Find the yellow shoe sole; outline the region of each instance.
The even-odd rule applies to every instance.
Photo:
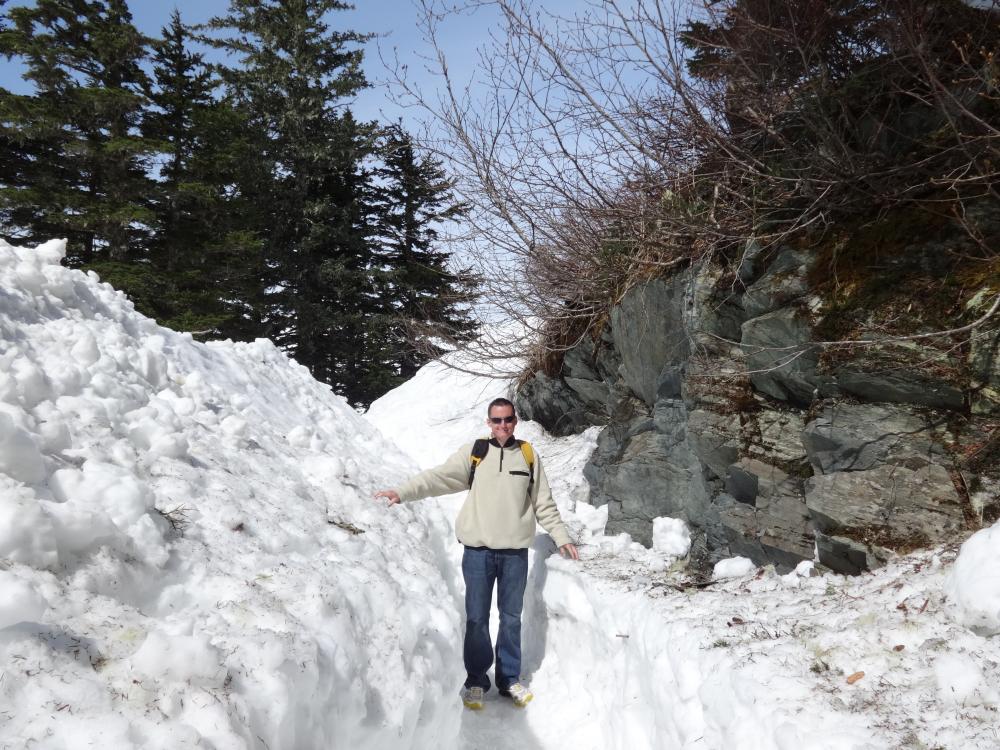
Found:
[[[515,699],[513,696],[508,693],[502,693],[505,697],[509,697],[514,705],[519,708],[523,708],[530,702],[531,702],[534,696],[530,691],[527,696],[522,700]]]

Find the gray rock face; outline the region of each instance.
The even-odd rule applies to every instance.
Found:
[[[628,431],[627,425],[620,422],[613,422],[603,429],[598,436],[595,448],[583,471],[585,478],[588,482],[590,490],[590,503],[596,506],[608,505],[614,498],[610,496],[606,490],[608,484],[607,479],[607,470],[618,463],[624,447]]]
[[[651,420],[634,419],[630,430],[606,428],[599,439],[597,450],[585,472],[592,489],[591,498],[597,505],[607,501],[609,508],[608,533],[628,532],[636,540],[648,546],[652,541],[652,519],[661,516],[682,518],[697,530],[702,527],[709,497],[701,466],[686,440],[686,409],[681,401],[660,405]]]
[[[690,335],[693,345],[702,351],[723,355],[729,347],[740,338],[741,326],[748,316],[742,306],[742,298],[739,292],[741,286],[731,281],[727,286],[723,279],[722,269],[707,263],[691,270],[692,282],[687,285],[683,313],[684,325]]]
[[[935,439],[931,425],[912,408],[886,405],[838,403],[826,406],[817,417],[806,426],[802,434],[802,441],[811,463],[817,472],[825,474],[847,471],[866,471],[882,464],[891,464],[914,469],[946,461],[946,453]]]
[[[524,419],[537,421],[554,435],[564,436],[578,433],[594,422],[584,402],[561,379],[549,377],[541,372],[534,374],[519,390],[514,399],[518,414]]]
[[[752,506],[736,502],[720,512],[721,522],[726,532],[731,554],[747,556],[759,564],[772,563],[781,573],[793,569],[799,562],[813,558],[814,543],[807,510],[799,488],[790,482],[770,497],[758,497],[758,505]]]
[[[979,415],[1000,415],[1000,330],[992,330],[977,330],[971,336],[969,360],[973,376],[971,406],[973,413]]]
[[[742,302],[748,318],[755,318],[771,312],[808,293],[806,275],[809,268],[810,258],[804,253],[788,248],[783,248],[761,278],[747,288]]]
[[[958,410],[963,408],[964,397],[962,390],[938,379],[928,378],[920,370],[900,367],[873,371],[862,371],[846,368],[838,368],[836,375],[837,385],[844,391],[870,401],[918,404],[934,408]]]
[[[583,403],[586,408],[601,412],[607,413],[611,407],[611,402],[613,397],[611,387],[602,381],[597,381],[589,379],[577,378],[566,376],[563,381],[566,385]]]
[[[744,458],[729,467],[726,479],[726,491],[738,501],[753,506],[758,505],[758,497],[766,498],[771,497],[778,492],[778,488],[783,486],[789,481],[789,475],[776,466],[751,458]]]
[[[564,354],[563,376],[612,383],[617,379],[621,361],[609,332],[605,330],[597,343],[587,336]]]
[[[725,530],[731,554],[744,554],[757,562],[774,564],[779,570],[788,571],[804,559],[811,559],[813,554],[813,537],[803,493],[802,480],[788,474],[778,467],[753,458],[743,458],[730,466],[726,480],[727,496],[736,500],[720,511],[720,521]]]
[[[918,344],[849,353],[847,360],[834,349],[821,358],[815,345],[810,314],[805,312],[807,257],[786,248],[761,272],[761,249],[752,242],[739,268],[695,266],[667,280],[650,281],[631,290],[617,307],[598,342],[588,338],[566,353],[560,379],[534,378],[526,386],[528,404],[518,407],[561,435],[596,423],[605,425],[585,472],[594,505],[609,505],[608,533],[628,532],[636,540],[650,545],[654,517],[669,516],[686,520],[693,532],[692,559],[705,564],[736,553],[786,570],[818,553],[820,561],[839,572],[857,573],[883,563],[894,553],[948,539],[964,527],[963,501],[950,480],[953,452],[989,442],[992,422],[980,422],[977,433],[962,414],[967,402],[984,414],[1000,414],[1000,372],[996,331],[973,339],[968,362],[957,362],[951,354]],[[970,486],[986,518],[998,504],[987,498],[980,485]],[[963,388],[969,370],[977,391]],[[951,409],[945,422],[934,409]],[[859,405],[847,393],[869,401]]]
[[[882,347],[872,347],[857,351],[849,361],[834,368],[837,384],[842,391],[859,397],[867,401],[915,404],[950,410],[964,410],[964,387],[960,375],[964,364],[947,352],[912,340]]]
[[[723,415],[711,411],[699,409],[688,413],[688,422],[689,440],[697,458],[719,479],[725,479],[729,466],[738,460],[740,452],[740,424],[738,415]]]
[[[795,411],[762,408],[747,415],[744,429],[747,452],[769,462],[779,464],[791,469],[801,472],[805,467],[807,455],[802,442],[804,423],[802,415]]]
[[[620,357],[614,347],[609,331],[605,330],[597,342],[587,337],[565,353],[562,374],[565,383],[584,403],[587,409],[595,415],[609,415],[614,409],[619,392],[615,387],[618,380],[621,362]]]
[[[806,505],[818,532],[826,537],[843,537],[862,544],[869,548],[914,549],[946,540],[961,529],[964,521],[961,502],[946,469],[938,464],[913,470],[900,466],[881,466],[865,471],[841,472],[816,476],[806,481]],[[820,561],[838,571],[851,563],[831,556],[835,553],[820,547]]]
[[[746,243],[740,258],[736,266],[736,274],[741,284],[745,285],[749,283],[757,274],[761,265],[761,257],[763,253],[763,248],[756,239],[750,238]]]
[[[817,556],[822,563],[836,572],[846,575],[855,575],[881,566],[885,561],[884,553],[889,552],[881,548],[876,548],[864,543],[856,541],[847,537],[833,536],[819,532],[815,533]]]
[[[817,350],[807,347],[812,335],[809,323],[797,310],[787,308],[746,321],[742,327],[742,347],[747,356],[747,367],[750,379],[756,389],[776,399],[804,405],[810,403],[814,397],[814,392],[821,388],[822,379],[816,373],[818,355]]]
[[[668,280],[653,280],[630,290],[612,312],[612,329],[615,342],[629,341],[629,346],[621,350],[624,380],[634,393],[651,406],[655,403],[663,369],[682,364],[690,354],[688,334],[683,325],[683,303],[688,274],[682,273]]]
[[[536,373],[519,388],[514,401],[519,413],[525,418],[537,421],[556,436],[574,434],[589,426],[604,424],[614,415],[628,410],[628,405],[620,402],[631,400],[631,394],[618,385],[620,361],[608,334],[596,342],[587,337],[565,353],[561,377],[552,378],[542,373]]]

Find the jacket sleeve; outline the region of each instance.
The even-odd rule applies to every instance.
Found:
[[[472,444],[461,447],[441,465],[424,471],[407,480],[397,491],[402,501],[409,501],[449,494],[469,489],[468,479],[471,466],[471,456]]]
[[[531,498],[536,518],[540,525],[548,532],[559,547],[572,542],[563,523],[558,509],[552,495],[540,458],[536,453],[534,470],[536,475]]]

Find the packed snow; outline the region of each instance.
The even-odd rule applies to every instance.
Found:
[[[750,559],[743,557],[736,557],[719,561],[713,568],[713,578],[718,579],[742,578],[756,572],[756,567]]]
[[[1000,524],[978,531],[961,546],[961,554],[948,578],[946,592],[950,600],[956,621],[985,636],[1000,636],[1000,554]]]
[[[534,544],[524,616],[524,666],[537,698],[523,711],[490,692],[484,712],[463,711],[460,700],[463,587],[452,523],[461,495],[388,507],[371,495],[444,458],[458,445],[485,434],[485,404],[510,390],[509,379],[470,374],[433,362],[361,416],[267,341],[198,343],[137,314],[128,300],[92,275],[61,267],[64,243],[50,242],[36,249],[0,248],[0,748],[415,748],[741,749],[986,748],[1000,747],[1000,525],[978,532],[963,544],[901,557],[876,573],[844,578],[805,562],[786,576],[739,559],[722,561],[708,580],[685,570],[690,534],[677,519],[656,519],[653,549],[603,532],[607,509],[590,507],[582,471],[599,431],[556,440],[530,422],[517,427],[544,458],[558,504],[582,552],[580,562],[561,559],[541,531]]]
[[[368,501],[375,488],[414,469],[408,459],[356,413],[268,342],[199,344],[135,313],[127,299],[90,275],[59,266],[65,245],[54,241],[34,250],[0,247],[0,557],[0,747],[107,748],[375,748],[453,744],[461,719],[452,702],[461,663],[452,646],[461,629],[433,542],[449,533],[446,519],[406,508],[389,518]]]

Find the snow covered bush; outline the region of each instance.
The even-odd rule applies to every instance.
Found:
[[[713,567],[713,578],[719,580],[733,578],[739,578],[751,574],[756,570],[756,566],[749,558],[741,557],[735,557],[727,559],[721,560]]]
[[[1000,634],[1000,521],[989,528],[978,531],[963,544],[948,581],[946,589],[956,621],[978,633],[989,636]]]
[[[673,558],[682,558],[688,554],[691,544],[690,532],[683,520],[666,517],[653,518],[653,539],[652,546],[653,550],[665,556]]]

